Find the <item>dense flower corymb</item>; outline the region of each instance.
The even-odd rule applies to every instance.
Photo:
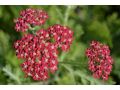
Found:
[[[89,70],[91,70],[93,74],[94,77],[97,78],[102,78],[103,80],[107,80],[110,73],[112,69],[113,60],[111,56],[110,55],[110,51],[108,46],[101,43],[97,41],[93,41],[90,43],[90,47],[86,50],[86,55],[89,59],[89,63],[88,61],[89,66]]]
[[[53,38],[54,38],[55,42],[58,46],[59,47],[64,51],[67,51],[70,47],[71,42],[72,44],[73,38],[73,33],[71,29],[65,26],[59,25],[60,24],[56,24],[54,25],[49,27],[48,30],[48,31]]]
[[[20,31],[24,32],[31,28],[31,27],[38,26],[39,24],[39,26],[44,24],[48,18],[48,14],[44,11],[40,9],[27,9],[20,12],[20,17],[16,19],[15,20],[16,25],[15,26],[16,31]]]
[[[49,42],[46,42],[46,41],[49,36],[47,36],[47,33],[45,33],[45,30],[42,30],[38,31],[36,36],[30,34],[26,35],[20,40],[16,41],[14,46],[16,50],[16,55],[17,53],[18,58],[24,59],[24,61],[21,65],[23,71],[25,72],[26,76],[32,76],[34,80],[44,80],[48,78],[48,70],[53,73],[57,70],[57,66],[58,62],[57,57],[58,52],[57,51],[57,47],[53,44]],[[38,36],[38,32],[44,33],[44,35],[43,34],[39,34]],[[43,36],[45,35],[45,37]]]

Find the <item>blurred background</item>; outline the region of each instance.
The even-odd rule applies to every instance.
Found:
[[[111,84],[120,84],[120,6],[0,6],[0,84],[53,84],[67,85],[88,84],[104,84],[102,85]],[[13,20],[19,16],[19,12],[24,9],[26,9],[27,8],[37,8],[42,9],[46,11],[50,17],[47,21],[44,27],[46,28],[51,25],[57,24],[66,25],[70,27],[73,30],[74,34],[74,40],[69,51],[67,52],[62,52],[59,56],[59,62],[58,69],[55,74],[49,76],[51,77],[46,81],[35,81],[30,78],[31,77],[25,78],[24,79],[24,74],[21,70],[20,66],[20,60],[18,60],[15,54],[15,49],[13,48],[13,44],[16,40],[21,38],[22,37],[22,33],[20,33],[16,32],[14,28],[15,24],[14,24]],[[91,40],[97,40],[108,45],[110,45],[109,46],[111,50],[111,54],[114,60],[114,63],[113,68],[108,81],[104,81],[96,79],[93,78],[91,73],[88,69],[88,60],[86,56],[85,55],[85,51],[87,47],[88,47]]]

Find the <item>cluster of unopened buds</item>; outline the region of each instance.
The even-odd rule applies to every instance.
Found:
[[[89,48],[86,50],[86,54],[89,59],[88,66],[89,64],[89,70],[91,70],[91,73],[92,71],[94,77],[97,78],[102,78],[104,80],[108,80],[108,77],[112,69],[113,60],[111,56],[110,55],[110,51],[108,46],[97,41],[92,41]]]
[[[44,30],[46,29],[35,30],[37,31],[33,34],[28,33],[24,35],[21,39],[16,41],[14,45],[14,46],[16,50],[16,54],[18,58],[23,59],[24,59],[24,61],[21,65],[22,69],[25,74],[25,76],[30,76],[35,80],[45,80],[49,78],[49,74],[48,76],[49,70],[52,74],[53,73],[57,70],[58,60],[57,61],[58,55],[58,48],[60,48],[64,51],[67,51],[72,43],[73,37],[73,33],[70,28],[56,24],[52,26],[51,25],[48,29]],[[15,26],[16,31],[20,31],[25,32],[25,31],[29,32],[31,27],[33,28],[36,26],[38,26],[43,25],[48,18],[48,14],[45,11],[36,9],[25,9],[27,10],[23,10],[20,14],[20,18],[17,18],[15,21],[16,25]]]

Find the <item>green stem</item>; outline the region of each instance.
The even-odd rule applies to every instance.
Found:
[[[82,63],[73,61],[63,61],[58,63],[63,64],[69,64],[75,66],[80,66],[84,64],[84,66],[88,65],[86,63]]]
[[[60,20],[63,20],[63,16],[59,9],[56,7],[55,8],[55,9],[59,16]]]
[[[65,12],[64,25],[67,25],[70,12],[70,11],[72,7],[73,6],[67,6],[66,12]]]

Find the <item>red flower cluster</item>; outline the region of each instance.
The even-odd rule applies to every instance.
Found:
[[[20,17],[15,20],[16,25],[15,26],[16,31],[22,31],[22,32],[26,31],[32,27],[35,26],[39,25],[43,25],[48,18],[48,16],[46,12],[42,10],[36,9],[27,9],[20,12]]]
[[[15,42],[16,53],[19,59],[20,58],[21,58],[25,60],[21,65],[22,69],[26,74],[28,76],[32,76],[34,80],[44,80],[48,78],[48,70],[49,68],[52,73],[54,73],[57,69],[57,63],[58,65],[57,56],[57,47],[53,44],[49,42],[46,42],[46,41],[49,37],[45,30],[42,30],[38,31],[36,36],[30,35],[32,34],[25,35],[22,39]]]
[[[24,59],[24,61],[21,65],[23,71],[25,72],[26,76],[30,76],[35,80],[43,80],[48,79],[48,72],[54,73],[57,69],[58,61],[57,59],[58,55],[58,48],[61,47],[64,52],[70,48],[70,44],[72,43],[73,33],[68,27],[65,27],[57,24],[50,27],[46,30],[42,29],[37,31],[34,35],[32,34],[27,34],[24,36],[19,40],[15,42],[14,46],[16,50],[16,54],[18,58]],[[36,10],[30,9],[26,9],[28,10],[22,12],[21,15],[21,16],[25,18],[25,17],[29,16],[33,18],[36,18],[37,18],[35,12],[37,13],[38,16],[44,16],[43,14],[38,14],[41,10],[37,12],[36,11]],[[37,25],[36,21],[35,23],[33,19],[33,22],[26,19],[31,25],[34,22],[35,25]],[[19,31],[25,27],[21,26],[20,26]],[[21,31],[25,31],[27,30],[23,30]],[[54,42],[52,41],[53,39],[54,41]],[[46,13],[45,15],[46,18]],[[35,17],[32,16],[34,16],[35,14]],[[30,16],[29,14],[30,12]],[[20,22],[19,20],[18,22]],[[24,22],[23,24],[25,24]]]
[[[113,61],[111,56],[110,55],[110,51],[108,46],[103,44],[96,41],[92,41],[90,45],[90,49],[89,47],[86,51],[86,54],[89,59],[89,63],[88,61],[89,65],[89,71],[90,69],[93,73],[93,76],[96,78],[102,78],[103,80],[107,80],[108,79],[108,75],[109,75],[112,69],[112,67]]]
[[[72,44],[73,38],[73,32],[67,27],[56,24],[57,25],[54,25],[48,28],[48,30],[51,36],[54,38],[55,42],[58,46],[58,47],[62,48],[63,51],[65,51],[69,49],[71,42]]]

